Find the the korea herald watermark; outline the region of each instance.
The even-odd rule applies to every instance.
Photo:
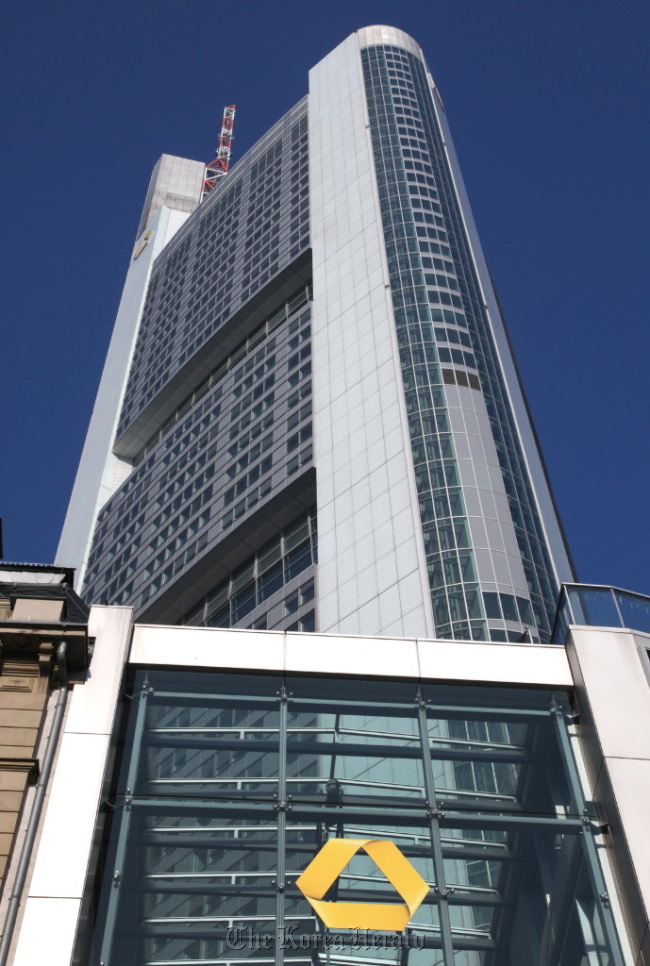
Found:
[[[341,950],[352,947],[371,949],[424,949],[424,939],[423,935],[396,933],[379,933],[359,928],[339,933],[299,933],[299,925],[278,926],[276,933],[257,933],[250,927],[231,926],[226,932],[226,946],[232,950],[248,950],[257,951],[274,949],[277,943],[278,948],[292,950]]]

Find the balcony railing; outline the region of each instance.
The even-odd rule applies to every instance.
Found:
[[[650,597],[609,586],[578,584],[564,584],[562,588],[551,643],[564,644],[566,639],[569,625],[585,625],[603,627],[628,628],[650,634]]]

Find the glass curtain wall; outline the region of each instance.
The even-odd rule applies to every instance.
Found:
[[[548,643],[557,595],[555,578],[500,364],[445,153],[444,142],[433,109],[431,92],[423,63],[411,53],[391,44],[364,48],[361,53],[392,296],[437,638],[519,640],[526,625],[535,625],[542,641]],[[458,461],[443,386],[458,385],[483,393],[529,593],[510,613],[496,601],[482,601],[466,508],[460,484]],[[520,622],[522,631],[508,633],[497,625],[487,625],[484,618]]]
[[[570,746],[567,695],[531,689],[443,686],[375,681],[142,670],[135,673],[122,766],[111,803],[112,818],[93,949],[87,962],[109,966],[151,966],[253,962],[307,964],[360,962],[447,966],[622,966],[623,961],[596,851],[602,831],[588,815]],[[331,838],[393,841],[430,887],[404,934],[326,929],[296,885],[296,879]],[[367,903],[401,901],[370,857],[359,851],[330,888],[325,900]]]

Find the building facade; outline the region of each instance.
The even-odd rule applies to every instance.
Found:
[[[69,680],[85,673],[89,663],[88,609],[73,589],[73,570],[53,566],[0,563],[0,924],[0,962],[5,962],[19,909],[42,813],[45,793],[56,751],[67,699]]]
[[[576,584],[491,281],[483,259],[449,134],[444,105],[417,44],[401,31],[382,26],[360,29],[311,70],[308,95],[273,126],[204,200],[202,164],[164,155],[153,171],[120,309],[59,550],[59,559],[77,567],[89,602],[90,666],[79,669],[66,712],[47,807],[13,925],[2,936],[13,966],[211,966],[215,964],[455,966],[647,966],[650,962],[650,871],[643,806],[650,792],[650,598]],[[349,856],[314,886],[313,868],[333,846]]]
[[[645,821],[650,782],[650,599],[612,589],[568,586],[554,644],[471,642],[131,624],[129,608],[93,606],[88,625],[94,644],[90,668],[73,686],[48,801],[12,946],[11,966],[150,966],[235,964],[434,963],[444,966],[586,966],[648,966],[650,868]],[[359,850],[324,894],[325,905],[355,904],[355,921],[334,927],[315,912],[298,880],[327,844],[351,841]],[[365,917],[380,906],[392,913],[408,892],[360,849],[388,842],[397,848],[425,885],[402,930]]]
[[[276,123],[202,202],[202,166],[163,155],[152,178],[99,395],[57,557],[77,566],[88,601],[133,606],[137,620],[223,627],[275,628],[487,641],[549,641],[559,582],[574,577],[491,281],[485,265],[450,138],[444,106],[418,45],[403,32],[383,26],[358,30],[310,71],[308,96]]]

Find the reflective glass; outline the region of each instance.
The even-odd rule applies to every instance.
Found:
[[[385,681],[191,673],[176,670],[135,674],[117,791],[110,801],[111,822],[92,962],[133,966],[200,965],[241,961],[279,964],[279,957],[315,966],[359,960],[368,966],[386,962],[401,966],[509,966],[542,961],[548,966],[622,966],[610,909],[598,897],[605,890],[595,846],[601,829],[584,824],[585,805],[566,730],[571,707],[565,694],[531,689],[461,687]],[[364,928],[363,909],[379,903],[398,907],[406,899],[374,862],[371,845],[391,842],[424,880],[425,893],[404,931]],[[358,903],[359,928],[328,928],[295,882],[330,840],[349,840],[354,850],[317,897],[328,903]]]
[[[150,796],[218,797],[235,791],[245,796],[270,798],[277,794],[279,739],[279,711],[273,689],[273,679],[265,678],[265,693],[247,694],[245,680],[236,675],[225,679],[210,675],[180,674],[188,692],[180,691],[165,672],[151,672],[147,675],[139,674],[136,684],[136,705],[139,713],[132,725],[139,734],[140,753],[129,778],[123,774],[122,779],[136,794]]]
[[[560,802],[564,814],[580,814],[581,804],[573,795],[568,783],[558,738],[558,724],[553,709],[559,714],[568,714],[567,699],[562,695],[541,691],[517,692],[522,696],[514,708],[512,698],[515,692],[509,689],[456,688],[454,705],[446,705],[450,692],[448,687],[423,686],[427,709],[428,731],[436,797],[448,808],[488,808],[494,811],[556,814]],[[530,766],[533,758],[545,768],[534,773]]]
[[[596,626],[621,627],[621,622],[611,588],[582,587],[569,585],[566,589],[569,597],[573,618],[572,623]]]
[[[378,692],[368,694],[365,701],[357,683],[338,682],[328,690],[322,684],[291,679],[287,724],[287,788],[294,797],[315,797],[335,802],[365,800],[380,797],[423,800],[423,778],[415,700],[415,687],[411,685],[378,686]]]
[[[650,633],[650,599],[627,593],[614,591],[614,594],[620,610],[624,626],[632,629],[641,631],[646,633]]]

